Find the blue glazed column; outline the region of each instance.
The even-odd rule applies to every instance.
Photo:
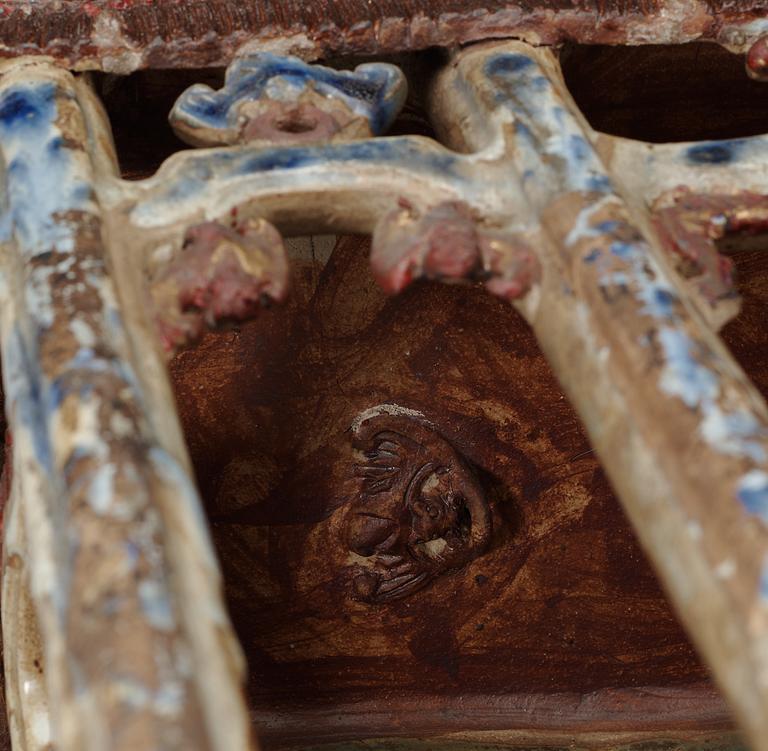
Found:
[[[84,121],[73,76],[44,64],[17,61],[5,65],[0,78],[0,153],[3,165],[0,224],[4,294],[2,313],[2,356],[6,406],[13,440],[14,506],[23,523],[27,546],[23,562],[40,629],[53,740],[62,751],[245,748],[248,744],[247,722],[241,698],[233,700],[229,722],[240,727],[227,733],[236,743],[222,743],[212,726],[200,684],[206,678],[200,654],[205,648],[200,626],[192,626],[182,598],[184,574],[170,550],[168,500],[182,508],[176,516],[195,516],[197,500],[188,479],[156,442],[149,424],[108,264]],[[222,610],[208,640],[224,645],[231,636]],[[198,594],[214,608],[218,605],[216,586],[200,578]],[[16,738],[33,719],[16,717]],[[236,690],[235,685],[218,687],[224,696]],[[203,552],[211,556],[202,530]]]
[[[539,293],[522,306],[551,365],[583,420],[600,459],[683,622],[714,673],[755,749],[768,750],[768,409],[758,393],[688,297],[661,250],[641,200],[623,190],[621,175],[609,171],[610,144],[599,150],[599,137],[589,129],[567,92],[554,54],[514,42],[466,50],[442,78],[434,100],[443,133],[464,149],[489,150],[503,146],[508,180],[520,186],[526,202],[508,201],[510,215],[525,213],[540,226],[533,244],[542,267]]]

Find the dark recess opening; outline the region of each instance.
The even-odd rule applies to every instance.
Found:
[[[101,74],[97,76],[97,89],[109,117],[122,175],[125,179],[138,180],[152,176],[164,161],[175,152],[191,148],[175,135],[168,121],[168,116],[177,98],[192,84],[206,84],[214,89],[222,88],[225,72],[223,68],[181,70],[146,70],[123,76]],[[419,135],[435,137],[424,107],[426,89],[435,70],[444,59],[444,52],[433,49],[421,52],[368,58],[347,57],[317,62],[336,69],[349,70],[364,62],[390,62],[401,67],[409,80],[409,97],[401,113],[386,135]],[[288,123],[286,129],[293,133],[312,128],[306,123]]]
[[[658,143],[743,137],[768,133],[768,84],[753,81],[746,75],[743,56],[732,54],[718,45],[709,43],[693,43],[679,46],[648,45],[636,47],[568,46],[563,51],[561,60],[566,83],[572,95],[590,123],[596,130],[618,136]]]
[[[768,305],[768,234],[756,236],[735,235],[724,238],[719,244],[719,251],[733,259],[735,265],[734,274],[738,292],[741,298],[741,309],[739,314],[722,329],[721,335],[731,352],[764,397],[768,398]]]

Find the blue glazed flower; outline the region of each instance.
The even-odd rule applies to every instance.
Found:
[[[196,145],[226,144],[244,140],[291,141],[293,136],[309,132],[312,140],[329,140],[353,121],[364,124],[364,133],[357,127],[352,137],[381,134],[390,126],[404,104],[407,88],[405,76],[399,68],[391,64],[373,63],[360,65],[353,71],[339,71],[321,66],[308,64],[297,58],[260,53],[236,61],[228,68],[224,87],[217,91],[205,85],[193,85],[179,97],[170,115],[170,121],[179,136]],[[249,123],[267,118],[270,127],[256,127],[247,132]]]

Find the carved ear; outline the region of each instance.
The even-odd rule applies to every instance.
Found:
[[[467,560],[471,559],[484,552],[490,541],[492,530],[492,517],[490,508],[485,499],[484,493],[474,473],[457,454],[457,466],[461,466],[460,490],[464,498],[471,521],[466,550]]]

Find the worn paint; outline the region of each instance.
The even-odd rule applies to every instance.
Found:
[[[768,436],[768,429],[747,410],[723,407],[720,374],[706,363],[714,360],[702,345],[694,341],[686,330],[679,326],[682,314],[681,301],[675,288],[653,257],[647,244],[641,240],[628,241],[624,239],[637,233],[628,225],[614,220],[601,222],[599,218],[610,206],[610,201],[602,199],[583,208],[565,242],[569,247],[582,242],[598,243],[598,247],[590,249],[584,256],[585,261],[596,266],[601,286],[609,288],[621,287],[631,291],[641,304],[641,312],[658,322],[654,338],[659,342],[663,356],[659,380],[659,387],[667,393],[680,398],[687,407],[698,410],[701,415],[699,434],[715,451],[760,462],[766,459],[765,440]],[[610,254],[609,258],[601,251],[607,246]]]
[[[757,420],[754,415],[745,410],[735,411],[725,411],[721,404],[721,379],[717,373],[702,362],[707,353],[683,331],[669,327],[661,327],[658,332],[658,338],[664,352],[665,360],[659,385],[666,393],[679,397],[689,408],[699,410],[702,416],[700,431],[703,438],[717,451],[739,457],[749,458],[756,462],[766,461],[765,440],[768,436],[768,429]]]
[[[109,70],[125,74],[142,67],[225,67],[235,57],[255,48],[314,59],[328,59],[338,55],[378,55],[437,46],[452,47],[485,40],[517,38],[536,44],[560,45],[568,40],[584,44],[678,44],[701,39],[719,42],[743,53],[766,31],[763,0],[742,4],[729,0],[594,0],[578,3],[535,0],[523,4],[509,0],[444,0],[440,2],[421,0],[325,0],[309,3],[298,0],[283,0],[279,6],[261,3],[243,8],[230,0],[211,0],[186,6],[181,13],[176,0],[155,0],[151,2],[122,2],[99,0],[65,5],[35,0],[21,0],[0,4],[0,55],[48,55],[65,68]]]
[[[606,263],[606,272],[601,275],[600,286],[609,286],[619,284],[626,287],[632,287],[636,296],[643,304],[642,311],[648,315],[661,320],[675,321],[681,301],[673,285],[664,276],[658,264],[649,253],[648,245],[641,240],[635,241],[618,240],[614,239],[609,244],[609,253],[631,267],[631,272],[624,268],[617,270],[614,262]],[[602,239],[625,235],[628,228],[617,222],[610,222],[610,230],[601,232]],[[624,233],[616,232],[620,228]]]
[[[356,415],[350,426],[350,430],[355,434],[359,432],[363,424],[368,421],[381,415],[389,415],[397,417],[405,417],[420,421],[434,429],[435,427],[433,423],[427,420],[426,416],[420,411],[393,403],[384,403],[369,408]]]
[[[529,169],[541,179],[541,172],[536,169],[543,154],[562,163],[563,167],[558,173],[562,191],[579,191],[607,193],[612,190],[610,180],[597,156],[579,127],[574,127],[573,116],[564,109],[561,98],[539,67],[531,58],[521,54],[490,54],[484,65],[484,71],[494,91],[494,98],[499,106],[509,110],[515,118],[514,122],[521,145],[535,136],[535,148],[521,149],[519,170],[523,173]],[[545,189],[537,181],[538,190]]]
[[[615,202],[615,197],[611,195],[606,195],[596,202],[587,206],[580,211],[571,229],[565,238],[565,246],[572,247],[576,245],[581,241],[585,239],[596,239],[602,237],[606,232],[610,232],[617,228],[615,224],[600,222],[594,225],[593,220],[598,214],[612,202]]]
[[[641,313],[656,321],[655,338],[660,343],[660,352],[663,356],[660,366],[659,383],[661,390],[680,399],[687,407],[697,410],[701,417],[699,435],[717,452],[760,462],[766,459],[765,443],[768,438],[768,428],[749,411],[742,408],[726,406],[721,388],[722,376],[713,365],[717,360],[702,343],[694,341],[682,323],[683,313],[678,293],[650,252],[646,242],[614,239],[632,234],[631,227],[615,222],[594,225],[592,231],[582,230],[580,236],[595,242],[602,238],[601,247],[609,246],[611,260],[591,249],[585,257],[592,258],[597,269],[601,286],[627,288],[641,304]],[[600,232],[598,226],[608,227],[608,232]]]
[[[768,559],[763,564],[760,580],[759,587],[760,593],[763,601],[768,602]]]
[[[707,362],[716,360],[702,344],[693,342],[683,320],[681,304],[674,283],[655,260],[647,242],[631,222],[600,158],[585,138],[580,124],[564,107],[561,95],[532,57],[522,53],[500,55],[490,53],[483,64],[483,72],[492,86],[491,91],[496,106],[511,109],[517,134],[514,154],[519,173],[531,170],[537,179],[525,183],[525,191],[534,201],[548,201],[541,194],[580,194],[581,208],[564,240],[565,247],[575,249],[594,262],[600,285],[608,287],[625,287],[638,300],[641,312],[656,323],[656,336],[660,343],[659,387],[665,392],[681,399],[687,407],[697,409],[701,417],[699,433],[714,451],[760,461],[764,458],[766,433],[762,424],[749,413],[723,405],[720,373]],[[719,143],[688,148],[688,156],[712,165],[737,152],[737,143]],[[602,249],[608,250],[610,256],[595,254]]]
[[[665,363],[660,382],[661,388],[668,393],[678,397],[688,407],[692,409],[708,404],[713,404],[720,390],[717,377],[714,373],[698,361],[698,347],[684,331],[669,327],[661,327],[657,333],[664,353]]]
[[[762,81],[768,80],[768,36],[761,36],[752,46],[747,53],[746,64],[747,73],[753,78]],[[768,31],[768,24],[765,30]]]
[[[509,233],[490,233],[479,228],[469,206],[458,202],[441,203],[421,213],[407,202],[402,201],[400,206],[380,219],[373,232],[371,256],[371,265],[374,276],[385,291],[392,294],[401,291],[416,278],[441,279],[475,279],[484,281],[488,290],[494,294],[509,299],[521,298],[530,290],[538,276],[538,264],[532,251],[524,241]]]
[[[212,328],[222,321],[242,321],[254,317],[265,301],[283,301],[288,289],[288,261],[280,234],[267,221],[251,219],[231,227],[211,222],[191,227],[186,233],[179,254],[163,262],[150,281],[150,290],[155,309],[155,322],[164,349],[169,356],[201,335],[206,326]]]
[[[762,470],[752,470],[744,475],[737,490],[737,496],[749,513],[758,516],[768,524],[768,473]]]
[[[669,254],[677,270],[693,287],[704,304],[704,311],[719,327],[738,312],[738,302],[733,280],[733,261],[719,252],[716,242],[728,233],[758,234],[768,228],[768,211],[763,195],[746,191],[733,192],[717,195],[705,195],[694,193],[686,189],[678,189],[658,197],[653,219],[662,246]]]

